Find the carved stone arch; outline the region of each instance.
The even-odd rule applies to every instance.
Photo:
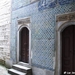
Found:
[[[30,22],[30,18],[25,18],[18,20],[18,24],[17,37],[17,63],[20,62],[19,59],[20,54],[19,56],[20,46],[19,42],[21,42],[19,40],[20,36],[19,36],[21,31],[23,28],[27,28],[29,32],[29,62],[28,62],[31,66],[31,35]]]
[[[60,26],[57,28],[57,31],[59,31],[62,32],[67,27],[71,25],[75,25],[75,22],[74,21],[64,22],[63,24],[60,24]],[[59,23],[58,24],[59,24]]]
[[[20,25],[18,28],[18,31],[21,31],[23,27],[24,28],[25,27],[30,31],[29,25],[23,24],[24,25]]]
[[[61,44],[62,41],[61,36],[61,32],[67,27],[71,25],[75,25],[75,21],[60,21],[62,22],[58,22],[56,26],[56,48],[55,55],[56,53],[55,58],[56,59],[55,62],[56,62],[55,65],[55,75],[60,75],[61,73],[61,52],[62,54],[61,49],[62,45]]]

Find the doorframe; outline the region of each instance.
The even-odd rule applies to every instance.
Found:
[[[30,18],[22,18],[24,19],[20,19],[18,20],[18,24],[17,37],[17,63],[21,61],[19,61],[19,57],[20,45],[19,41],[20,42],[19,40],[20,36],[19,37],[20,34],[20,30],[21,32],[22,28],[26,27],[29,31],[29,63],[31,66],[31,58],[32,60],[31,53],[32,53],[31,50],[31,33],[30,22]]]
[[[61,52],[62,48],[62,43],[61,45],[62,41],[61,36],[61,32],[67,27],[71,25],[75,25],[75,21],[60,21],[62,22],[57,22],[56,27],[56,45],[55,58],[56,59],[55,62],[56,62],[55,67],[55,75],[60,75],[62,70],[61,68],[63,67],[61,67],[62,63],[61,60],[62,60],[61,56],[62,58],[62,50]]]

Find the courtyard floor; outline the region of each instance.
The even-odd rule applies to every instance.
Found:
[[[7,68],[5,68],[5,67],[0,65],[0,75],[9,75],[11,74],[8,74]]]

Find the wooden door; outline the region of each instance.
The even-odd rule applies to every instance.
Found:
[[[72,36],[74,36],[73,43],[73,49],[74,47],[73,52],[73,70],[74,74],[72,75],[75,75],[75,26],[73,26],[74,28],[74,32],[73,30],[74,35]]]
[[[64,31],[62,33],[62,74],[60,75],[75,75],[75,74],[72,73],[75,72],[75,26],[73,25],[70,26],[64,29]]]
[[[29,30],[25,27],[21,30],[20,35],[20,46],[21,44],[20,49],[20,61],[27,63],[29,62]]]

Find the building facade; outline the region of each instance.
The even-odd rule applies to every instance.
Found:
[[[75,61],[72,60],[74,60],[74,34],[75,16],[75,0],[12,0],[12,12],[11,23],[10,46],[10,58],[13,63],[17,63],[21,61],[27,63],[29,63],[32,67],[33,71],[33,75],[56,75],[72,73],[72,69],[74,74],[74,63]],[[67,69],[71,67],[71,70],[69,70]],[[68,62],[70,61],[71,61],[69,65]],[[72,35],[73,37],[69,37]],[[69,56],[70,58],[70,59],[68,58]],[[73,48],[72,46],[73,44]],[[64,61],[66,62],[63,62]],[[70,65],[71,64],[73,65]]]

